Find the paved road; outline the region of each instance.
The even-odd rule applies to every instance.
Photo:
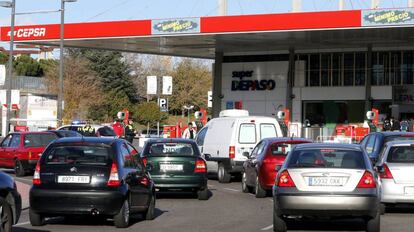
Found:
[[[179,194],[159,195],[156,204],[156,213],[157,217],[152,221],[144,221],[138,216],[133,220],[133,224],[127,229],[121,230],[114,228],[111,221],[97,220],[88,217],[67,219],[61,218],[54,218],[48,219],[48,224],[42,227],[32,227],[28,222],[28,209],[24,210],[18,225],[14,228],[13,232],[25,232],[30,231],[39,232],[48,231],[67,232],[96,231],[163,231],[176,232],[233,231],[243,232],[260,231],[272,231],[272,197],[257,199],[251,194],[245,194],[241,192],[240,182],[236,182],[228,184],[221,184],[214,180],[209,180],[209,187],[212,195],[208,201],[201,201],[194,199],[191,195]],[[359,231],[363,230],[363,225],[361,221],[355,220],[338,220],[330,222],[320,221],[296,222],[289,226],[289,231]],[[382,231],[390,231],[409,232],[413,231],[414,225],[414,208],[396,210],[383,216],[381,225]],[[30,184],[30,177],[16,179]]]

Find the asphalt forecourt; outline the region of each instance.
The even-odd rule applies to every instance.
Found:
[[[153,221],[145,221],[138,216],[134,217],[130,227],[121,231],[160,231],[183,232],[204,231],[208,232],[215,231],[273,231],[272,220],[272,209],[273,203],[271,197],[261,198],[255,198],[253,194],[242,193],[240,181],[222,185],[215,180],[209,180],[210,199],[206,201],[200,201],[191,194],[158,194],[155,213],[156,217]],[[23,206],[22,214],[18,224],[14,228],[13,232],[25,232],[32,231],[36,232],[51,231],[119,231],[113,225],[113,221],[90,217],[73,217],[69,218],[57,217],[47,219],[47,225],[40,227],[32,227],[29,222],[29,211],[27,207]],[[364,227],[363,222],[358,220],[343,220],[321,221],[292,221],[288,226],[289,231],[362,231]],[[406,208],[402,209],[395,209],[381,217],[381,231],[392,231],[411,232],[414,227],[414,208]],[[16,178],[18,186],[23,186],[22,191],[27,191],[27,184],[21,182],[21,178]],[[30,177],[25,177],[23,181],[27,183]],[[23,198],[27,197],[27,193],[21,193]]]

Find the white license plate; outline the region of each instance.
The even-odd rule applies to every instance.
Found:
[[[83,184],[90,183],[90,176],[58,176],[58,183],[78,183]]]
[[[160,170],[163,171],[182,171],[183,169],[183,165],[171,164],[160,164]]]
[[[407,195],[414,195],[414,187],[405,187],[404,189],[404,193]]]
[[[343,186],[344,184],[344,178],[338,177],[309,177],[309,186]]]

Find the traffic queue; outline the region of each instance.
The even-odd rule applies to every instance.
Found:
[[[365,136],[359,144],[317,143],[309,139],[286,137],[278,120],[271,117],[250,116],[248,111],[230,110],[221,112],[220,117],[212,119],[196,132],[189,126],[186,138],[149,138],[140,153],[129,141],[113,136],[86,136],[87,131],[77,130],[78,126],[64,126],[57,131],[80,131],[84,134],[72,133],[66,134],[58,132],[24,133],[12,133],[2,141],[1,150],[11,160],[1,163],[1,167],[13,167],[18,177],[34,171],[30,196],[30,222],[33,227],[47,224],[46,218],[56,216],[89,215],[112,219],[115,228],[129,227],[131,215],[138,214],[147,221],[155,218],[156,194],[167,192],[189,192],[200,200],[208,200],[211,196],[208,186],[208,173],[216,174],[220,183],[230,182],[240,176],[242,193],[253,193],[258,198],[273,196],[273,231],[287,231],[291,223],[306,218],[330,219],[335,218],[361,218],[366,223],[365,231],[380,231],[381,215],[399,204],[414,203],[414,180],[411,174],[414,170],[414,132],[372,132]],[[17,222],[21,209],[19,204],[12,204],[17,208],[12,210],[5,196],[0,196],[0,202],[10,215],[8,223],[1,223],[3,231],[11,231],[11,225]],[[17,200],[20,196],[14,192]]]

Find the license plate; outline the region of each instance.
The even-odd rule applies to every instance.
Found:
[[[414,187],[405,187],[404,189],[404,193],[407,195],[414,195]]]
[[[309,186],[343,186],[344,184],[344,178],[338,177],[309,177]]]
[[[88,176],[58,176],[58,183],[78,183],[83,184],[90,183],[90,177]]]
[[[160,164],[160,170],[163,171],[182,171],[183,169],[183,165],[173,164]]]

